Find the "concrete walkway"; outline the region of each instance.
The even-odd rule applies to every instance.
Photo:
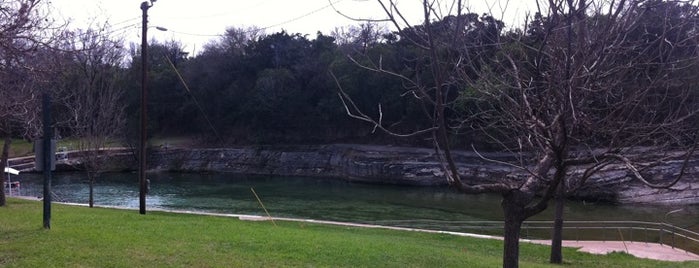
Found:
[[[624,252],[639,258],[644,258],[665,261],[681,262],[686,261],[699,261],[699,255],[677,248],[673,248],[667,245],[663,245],[656,243],[613,241],[563,241],[563,246],[566,247],[578,248],[579,251],[595,254],[606,254],[614,252]],[[379,225],[343,222],[294,218],[272,217],[253,215],[216,213],[193,211],[170,210],[151,208],[147,211],[156,211],[172,213],[202,215],[238,218],[239,220],[254,221],[282,221],[299,222],[315,224],[322,224],[351,227],[384,229],[406,231],[412,231],[441,234],[447,234],[468,237],[502,240],[504,238],[497,236],[485,235],[447,231],[430,230],[404,227],[396,227]],[[550,240],[534,240],[522,239],[521,242],[545,245],[550,245]],[[95,206],[95,207],[130,210],[137,210],[134,208],[130,208],[110,206]],[[78,206],[87,206],[87,204],[71,203],[60,203],[62,204]],[[13,196],[13,197],[31,200],[40,200],[35,197],[21,197]]]
[[[622,241],[563,241],[563,246],[566,247],[578,248],[578,251],[596,254],[608,254],[614,252],[624,252],[639,258],[653,259],[656,260],[680,262],[687,261],[699,261],[699,255],[677,248],[673,248],[670,246],[653,243]],[[530,240],[529,242],[537,244],[550,245],[550,240]]]

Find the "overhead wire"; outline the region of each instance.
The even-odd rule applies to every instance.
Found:
[[[134,23],[129,25],[115,29],[111,29],[106,33],[109,34],[113,34],[120,31],[125,31],[131,29],[129,28],[134,28],[140,25],[140,23]]]
[[[108,22],[106,24],[113,27],[118,25],[126,23],[132,21],[141,19],[141,16],[135,16],[137,17],[133,17],[129,19],[128,19],[115,23],[112,24]]]
[[[124,32],[139,25],[136,23],[128,25],[115,29],[104,30],[104,29],[100,30],[90,31],[90,29],[75,29],[78,30],[85,30],[87,31],[74,32],[69,36],[64,37],[64,39],[70,39],[79,40],[87,37],[89,38],[93,36],[100,36],[100,38],[110,37],[114,34],[118,32]],[[51,47],[52,50],[58,51],[69,52],[69,50],[64,49],[57,46],[55,47]],[[119,42],[124,41],[121,39],[115,39],[114,41]],[[86,49],[82,48],[75,51],[81,51]]]
[[[174,71],[187,92],[188,92],[197,107],[202,114],[207,123],[211,129],[214,133],[216,137],[219,141],[223,141],[221,137],[216,129],[204,111],[202,107],[199,102],[191,91],[188,85],[179,71],[176,67],[172,62],[169,57],[163,55],[164,58]]]
[[[131,22],[140,19],[140,16],[138,16],[123,20],[112,24],[107,21],[101,26],[97,27],[77,28],[73,30],[85,30],[77,36],[87,35],[88,34],[87,30],[99,29],[99,31],[92,31],[95,32],[99,32],[108,35],[121,31],[124,31],[128,29],[136,26],[141,24],[138,22]],[[125,26],[120,26],[127,23],[131,23]],[[120,27],[116,28],[118,25]]]
[[[280,26],[289,23],[299,20],[312,15],[323,10],[333,6],[333,5],[341,2],[345,0],[335,0],[337,1],[329,2],[331,3],[315,10],[313,10],[300,16],[291,19],[280,23],[269,26],[262,28],[263,30],[269,28]]]
[[[335,5],[345,0],[334,0],[336,1],[329,0],[329,4],[324,6],[308,12],[301,15],[282,22],[260,28],[255,28],[257,29],[243,32],[246,33],[252,32],[254,31],[265,30],[276,27],[291,23],[302,19],[312,15],[328,8],[334,8],[334,4]],[[224,37],[224,34],[203,34],[183,32],[168,29],[168,31],[179,34],[194,36],[207,37]]]
[[[350,16],[341,11],[337,8],[336,9],[335,4],[340,1],[334,2],[331,1],[333,0],[328,0],[330,8],[331,7],[337,13],[341,16],[346,18],[346,19],[354,21],[367,22],[388,22],[391,20],[389,19],[378,19],[362,18]]]

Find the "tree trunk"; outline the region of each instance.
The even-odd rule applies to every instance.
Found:
[[[551,246],[550,261],[551,263],[560,264],[563,262],[562,249],[563,222],[563,217],[565,201],[565,184],[561,182],[558,186],[557,191],[555,198],[554,223],[552,233]]]
[[[9,133],[8,133],[4,140],[3,148],[2,150],[2,154],[0,157],[0,170],[3,170],[3,171],[0,176],[0,184],[4,188],[0,192],[0,207],[6,205],[6,198],[4,184],[5,186],[5,178],[6,174],[4,173],[4,169],[8,166],[9,153],[10,145],[12,141],[11,137],[10,137]]]
[[[94,195],[94,181],[93,174],[92,176],[88,170],[89,188],[89,207],[92,208],[93,208],[94,202],[93,193]]]
[[[521,225],[523,221],[515,218],[517,217],[512,217],[506,216],[505,223],[504,247],[503,258],[503,267],[508,268],[514,268],[518,267],[519,249],[519,245]]]
[[[518,195],[510,193],[504,196],[502,203],[505,218],[504,235],[503,268],[514,268],[518,267],[519,255],[519,246],[521,226],[526,217],[525,210],[525,206],[521,201]]]

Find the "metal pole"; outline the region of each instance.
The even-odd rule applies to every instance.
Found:
[[[146,145],[147,99],[147,51],[147,12],[150,7],[148,1],[141,2],[142,18],[142,44],[141,51],[142,73],[142,80],[141,101],[140,105],[141,109],[140,118],[140,145],[139,149],[140,155],[139,159],[140,163],[139,170],[139,214],[146,214],[146,180],[145,176],[146,168]]]
[[[43,120],[43,172],[44,176],[43,195],[43,229],[50,229],[51,211],[51,164],[52,160],[51,147],[51,140],[52,136],[50,122],[50,97],[48,93],[44,93],[42,106]]]
[[[12,196],[12,183],[9,170],[8,169],[7,176],[7,183],[9,191],[8,195],[11,196]],[[6,168],[10,168],[9,163],[9,161],[8,160],[5,166]],[[3,186],[3,192],[4,190],[4,184]]]

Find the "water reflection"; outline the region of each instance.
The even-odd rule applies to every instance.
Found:
[[[335,179],[244,176],[225,174],[193,174],[159,173],[147,175],[151,182],[151,189],[147,198],[147,207],[180,210],[194,210],[223,213],[265,215],[249,188],[254,188],[269,211],[273,216],[373,223],[398,223],[408,220],[441,229],[452,229],[456,224],[447,221],[501,220],[500,197],[496,195],[465,195],[446,188],[438,188],[358,184]],[[665,218],[666,213],[679,207],[630,205],[623,206],[574,202],[568,202],[565,211],[567,220],[611,220],[668,221],[679,226],[699,231],[699,206],[689,206]],[[138,208],[138,186],[136,173],[104,174],[95,185],[95,201],[97,205],[117,206]],[[64,202],[87,203],[89,190],[83,173],[56,173],[53,180],[53,190],[57,199]],[[25,174],[22,181],[23,195],[40,196],[42,189],[42,176],[35,174]],[[551,210],[547,210],[532,220],[552,220]]]

